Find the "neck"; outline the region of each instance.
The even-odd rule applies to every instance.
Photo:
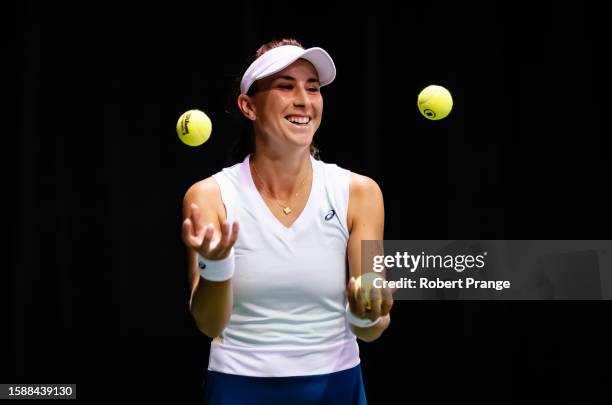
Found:
[[[261,150],[257,150],[250,158],[251,165],[255,166],[256,173],[261,177],[260,182],[264,181],[266,185],[263,185],[273,197],[282,200],[286,200],[290,199],[310,176],[311,169],[310,154],[309,149],[304,149],[292,154],[279,154]]]

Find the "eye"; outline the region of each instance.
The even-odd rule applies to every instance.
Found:
[[[317,87],[313,87],[308,89],[309,91],[314,93],[319,92],[319,88]]]
[[[283,89],[291,90],[294,87],[290,84],[282,84],[278,86]]]

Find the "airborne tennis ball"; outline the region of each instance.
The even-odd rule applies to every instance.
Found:
[[[446,88],[436,85],[430,85],[423,89],[419,94],[417,104],[420,111],[427,119],[434,120],[439,120],[445,118],[451,111],[453,104],[452,96]]]
[[[365,305],[366,309],[371,309],[371,305],[370,294],[372,288],[374,288],[374,280],[378,278],[382,279],[384,277],[378,273],[368,272],[358,277],[356,280],[355,298],[357,298],[357,295],[360,288],[364,289],[364,295]]]
[[[184,112],[180,117],[176,126],[177,133],[181,141],[187,145],[192,146],[199,146],[209,139],[212,129],[212,124],[210,118],[203,112],[196,109],[195,109]]]

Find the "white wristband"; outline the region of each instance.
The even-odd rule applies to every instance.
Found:
[[[200,274],[202,278],[212,281],[225,281],[231,278],[234,274],[235,262],[234,249],[232,248],[226,258],[219,260],[212,260],[205,258],[199,254],[197,254],[197,262]]]
[[[380,315],[377,319],[373,321],[367,318],[360,318],[356,316],[352,313],[350,309],[350,305],[347,303],[346,309],[346,313],[347,317],[349,323],[355,326],[363,328],[368,328],[377,324],[381,319]]]

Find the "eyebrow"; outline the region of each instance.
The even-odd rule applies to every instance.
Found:
[[[295,81],[295,78],[291,76],[280,76],[273,80],[275,80],[282,79],[290,81]],[[318,79],[316,78],[310,78],[306,80],[309,83],[320,83]]]

